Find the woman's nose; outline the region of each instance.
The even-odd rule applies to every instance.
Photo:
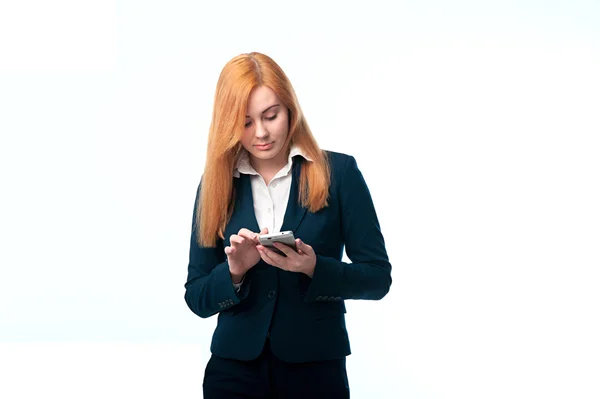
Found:
[[[262,123],[263,122],[257,122],[255,126],[256,126],[254,134],[255,134],[255,136],[260,138],[268,136],[268,132],[267,131]]]

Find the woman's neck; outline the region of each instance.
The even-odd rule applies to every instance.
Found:
[[[278,155],[271,159],[264,160],[253,157],[250,158],[250,163],[253,168],[262,176],[267,186],[274,176],[287,164],[287,160],[289,152],[289,149],[285,151],[282,150]]]

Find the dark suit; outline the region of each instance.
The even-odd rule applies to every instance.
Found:
[[[268,336],[273,354],[282,361],[294,363],[339,359],[351,353],[345,322],[345,299],[380,299],[386,295],[391,285],[391,267],[370,193],[353,156],[328,151],[331,170],[331,180],[329,206],[315,213],[309,212],[298,203],[298,183],[301,164],[306,161],[298,156],[294,157],[290,195],[281,231],[289,230],[313,248],[317,256],[315,271],[312,279],[303,274],[284,271],[260,261],[246,275],[240,292],[236,292],[232,284],[224,249],[229,243],[229,237],[243,228],[256,232],[260,231],[255,217],[249,176],[243,174],[238,178],[234,178],[235,202],[233,214],[225,230],[225,240],[219,240],[215,248],[199,247],[196,242],[196,231],[192,228],[191,243],[185,299],[190,309],[199,316],[205,318],[219,313],[217,326],[212,339],[211,352],[221,358],[249,361],[260,356]],[[341,262],[344,245],[351,264]]]

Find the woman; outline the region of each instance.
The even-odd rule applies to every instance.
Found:
[[[259,53],[238,55],[226,64],[218,80],[204,172],[196,197],[185,298],[187,304],[194,313],[203,318],[219,314],[211,345],[212,356],[206,367],[203,388],[205,398],[349,398],[345,359],[350,349],[345,323],[344,299],[382,299],[391,286],[391,267],[369,190],[352,156],[320,149],[312,135],[287,76],[271,58]],[[259,244],[257,235],[288,230],[295,234],[297,251],[283,245],[277,245],[285,257]],[[351,263],[341,262],[344,246]]]

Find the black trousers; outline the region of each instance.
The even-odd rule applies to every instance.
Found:
[[[204,399],[297,399],[318,399],[322,398],[333,399],[349,399],[349,388],[346,370],[346,358],[340,359],[307,363],[286,363],[273,356],[268,339],[263,352],[257,359],[250,361],[241,361],[222,358],[212,355],[206,367],[203,385]]]

